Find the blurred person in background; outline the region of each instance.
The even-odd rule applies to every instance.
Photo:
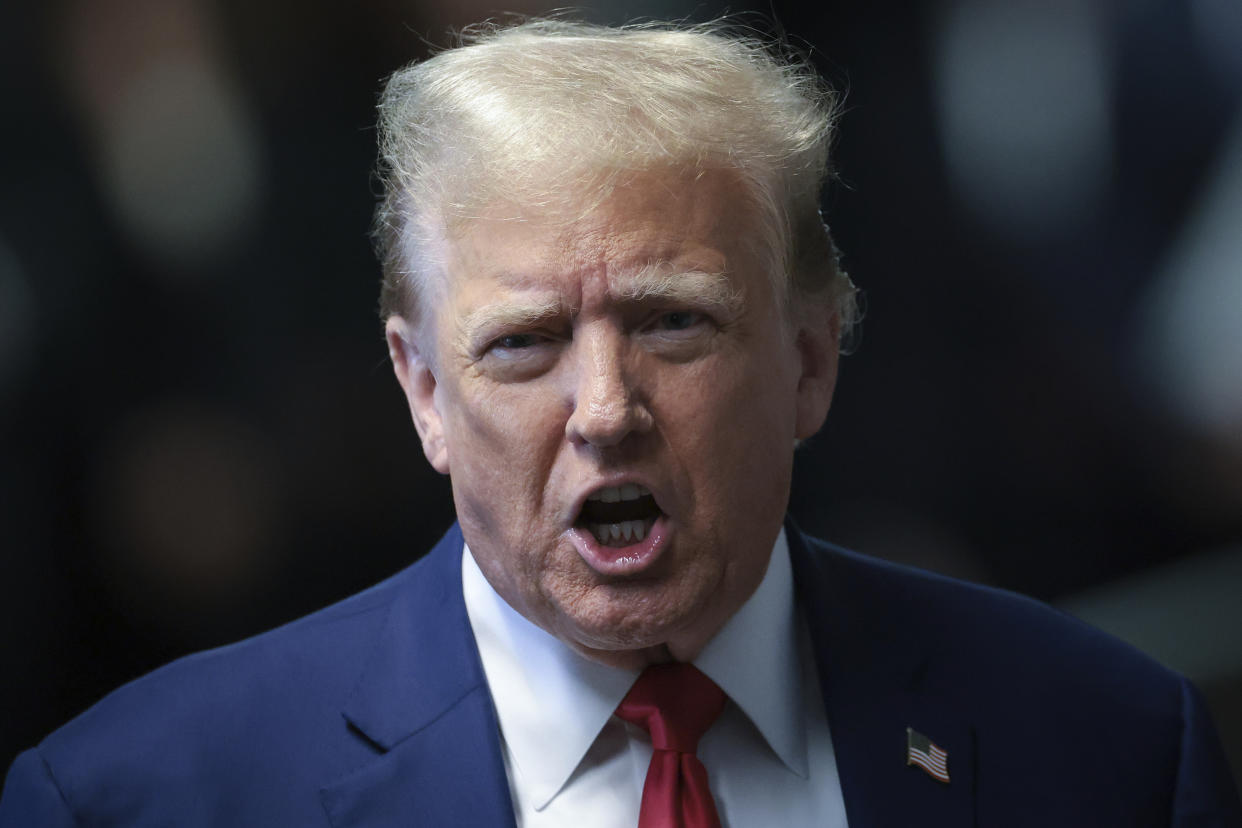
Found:
[[[429,463],[450,479],[458,521],[422,561],[362,594],[257,638],[180,660],[117,691],[16,760],[0,800],[0,825],[614,825],[618,826],[998,824],[1013,825],[1238,825],[1242,816],[1212,725],[1192,684],[1124,645],[1030,600],[861,557],[802,534],[786,517],[795,445],[819,431],[831,406],[841,342],[855,320],[854,291],[818,211],[835,124],[836,98],[805,63],[716,26],[610,28],[546,21],[490,30],[390,77],[380,104],[382,198],[375,225],[384,278],[381,303],[390,355]]]

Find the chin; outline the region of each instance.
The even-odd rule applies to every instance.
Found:
[[[589,651],[618,654],[637,651],[666,650],[673,641],[686,637],[693,621],[704,618],[705,600],[654,601],[649,597],[646,601],[627,589],[628,594],[611,596],[600,605],[575,608],[586,612],[565,613],[560,637],[575,647]]]

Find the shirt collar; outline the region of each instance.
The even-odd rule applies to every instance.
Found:
[[[766,574],[755,592],[726,623],[695,660],[693,664],[717,683],[758,729],[767,743],[789,769],[804,779],[808,776],[806,732],[803,721],[804,710],[792,573],[785,531],[783,527],[777,538]]]
[[[480,571],[467,546],[462,555],[463,592],[468,613],[514,773],[530,792],[535,810],[542,810],[566,784],[634,681],[638,673],[603,665],[585,658],[516,612],[495,592]],[[755,725],[781,761],[802,778],[807,776],[806,737],[800,722],[802,708],[791,568],[784,529],[780,530],[766,575],[758,588],[702,651],[694,664],[720,686]]]

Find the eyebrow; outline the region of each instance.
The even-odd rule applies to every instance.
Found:
[[[510,300],[486,305],[471,312],[458,322],[456,339],[467,351],[472,351],[483,345],[477,340],[490,336],[492,331],[532,327],[565,314],[566,309],[559,298],[534,299],[528,300]]]
[[[563,303],[557,298],[549,298],[526,301],[509,301],[487,305],[477,309],[466,315],[459,324],[459,328],[468,334],[481,330],[535,325],[562,314],[564,310]]]
[[[743,302],[742,292],[733,285],[725,273],[693,270],[678,270],[661,263],[653,263],[643,267],[633,275],[626,278],[613,289],[614,297],[621,302],[642,302],[655,301],[672,305],[683,305],[712,308],[727,315],[736,315],[741,309]]]
[[[622,303],[656,302],[673,306],[687,306],[711,310],[725,316],[734,316],[740,313],[744,298],[725,273],[675,269],[664,263],[651,263],[617,280],[610,290],[613,300]],[[536,326],[547,321],[574,313],[559,297],[535,298],[526,300],[516,299],[486,305],[467,314],[457,325],[460,342],[477,345],[476,339],[493,331]]]

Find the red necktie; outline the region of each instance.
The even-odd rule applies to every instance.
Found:
[[[638,828],[720,828],[720,821],[709,789],[706,770],[696,755],[699,740],[720,714],[726,701],[725,695],[715,683],[691,664],[669,663],[649,667],[641,674],[616,711],[619,718],[648,730],[654,750],[643,790]]]

